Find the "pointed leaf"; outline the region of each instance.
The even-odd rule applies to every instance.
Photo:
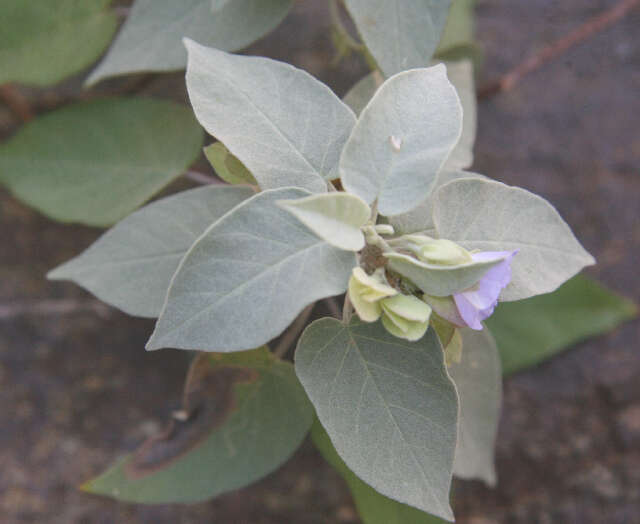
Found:
[[[455,476],[466,479],[478,478],[493,486],[496,481],[494,461],[494,451],[502,398],[502,385],[500,359],[495,342],[487,328],[481,331],[476,331],[466,328],[458,330],[462,337],[462,350],[460,362],[451,362],[448,369],[458,393],[460,405],[458,435],[453,472]]]
[[[187,55],[182,44],[182,37],[189,37],[210,46],[229,51],[234,51],[245,47],[274,29],[287,14],[292,4],[292,0],[235,0],[227,2],[214,11],[211,0],[136,0],[128,17],[106,57],[92,73],[86,82],[93,84],[107,77],[138,72],[158,71],[163,72],[184,69],[187,62]]]
[[[112,497],[122,500],[141,503],[183,503],[200,501],[252,483],[279,467],[300,445],[313,420],[313,410],[289,363],[277,360],[264,347],[256,350],[228,355],[199,355],[192,365],[185,388],[183,407],[174,418],[165,432],[150,438],[132,454],[125,457],[109,470],[84,485],[83,490]]]
[[[345,4],[354,20],[358,30],[369,50],[384,73],[388,77],[405,70],[423,67],[428,65],[441,37],[447,17],[451,0],[345,0]]]
[[[405,504],[400,503],[381,494],[358,478],[346,465],[334,448],[328,435],[316,417],[312,426],[311,435],[313,442],[327,462],[337,470],[347,483],[350,489],[359,514],[364,524],[441,524],[445,521]]]
[[[228,150],[221,142],[216,142],[204,148],[204,154],[220,178],[230,184],[242,184],[257,185],[257,182],[248,169],[233,155]]]
[[[321,238],[330,244],[341,249],[353,251],[360,251],[366,243],[361,229],[370,218],[371,210],[368,205],[357,196],[341,192],[334,192],[321,195],[314,195],[296,200],[279,201],[278,205],[292,214]]]
[[[519,250],[512,263],[512,281],[502,293],[501,299],[506,301],[517,300],[552,291],[583,268],[595,262],[592,256],[583,248],[570,229],[552,205],[544,199],[521,188],[511,187],[495,181],[464,179],[448,183],[440,188],[434,197],[433,220],[439,236],[456,242],[470,250],[493,251]]]
[[[107,8],[111,0],[49,0],[43,1],[3,0],[1,5],[0,30],[0,85],[12,82],[40,86],[56,84],[64,78],[80,71],[97,59],[111,40],[117,26],[117,21],[114,13]]]
[[[185,40],[190,59],[187,68],[187,86],[191,102],[198,119],[208,132],[221,141],[251,172],[263,189],[291,186],[301,187],[314,192],[326,192],[326,179],[337,178],[337,165],[340,153],[355,122],[353,112],[335,96],[329,88],[305,72],[287,64],[265,58],[232,55]]]
[[[10,140],[0,146],[0,182],[6,184],[14,195],[33,207],[59,221],[76,222],[97,226],[110,225],[132,212],[185,170],[199,156],[203,133],[187,107],[164,101],[141,98],[111,98],[71,105],[43,116],[27,124]]]
[[[85,288],[102,300],[132,315],[148,317],[157,317],[161,311],[170,281],[182,257],[207,227],[238,204],[254,194],[250,188],[236,187],[208,186],[187,191],[153,202],[127,217],[99,238],[96,242],[80,255],[50,272],[48,278],[55,280],[71,280]]]
[[[449,503],[449,494],[457,428],[457,395],[444,366],[442,349],[433,330],[429,330],[420,341],[412,343],[401,340],[386,332],[380,323],[366,324],[354,318],[348,326],[334,319],[325,318],[311,324],[300,339],[296,353],[296,372],[316,409],[318,417],[336,449],[349,468],[365,482],[384,495],[450,520],[454,518]]]
[[[495,337],[499,348],[505,374],[509,374],[544,361],[572,344],[598,334],[605,333],[625,321],[637,317],[638,309],[634,303],[610,291],[592,279],[579,275],[567,282],[554,292],[520,301],[500,304],[487,323]]]
[[[462,110],[454,88],[447,79],[445,67],[441,64],[431,68],[408,71],[394,76],[383,84],[362,112],[345,147],[340,160],[340,169],[343,185],[346,190],[361,197],[369,204],[378,198],[378,209],[382,215],[395,215],[409,211],[415,207],[429,195],[438,172],[460,137],[462,120]]]
[[[485,273],[492,267],[500,263],[505,257],[497,257],[493,260],[473,262],[454,266],[431,264],[420,261],[410,256],[399,253],[385,253],[384,256],[389,260],[388,267],[411,281],[425,293],[438,297],[451,295],[466,289],[476,284]]]
[[[263,344],[280,334],[307,305],[319,299],[342,293],[346,290],[349,277],[356,262],[354,254],[331,246],[321,240],[289,213],[276,206],[277,200],[299,198],[309,194],[295,187],[263,192],[245,201],[208,228],[183,258],[171,284],[164,308],[146,349],[159,349],[165,347],[225,352],[245,349]]]

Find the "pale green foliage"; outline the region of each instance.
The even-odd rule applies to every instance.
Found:
[[[365,239],[361,229],[370,218],[371,211],[368,205],[357,196],[342,192],[333,192],[328,194],[314,195],[295,200],[285,200],[277,202],[279,206],[291,213],[322,239],[334,246],[344,250],[355,251],[361,250],[365,244]]]
[[[212,0],[136,0],[131,12],[107,55],[86,82],[93,84],[106,77],[144,71],[171,71],[185,68],[187,57],[181,38],[188,37],[210,46],[230,51],[241,49],[269,32],[279,24],[291,7],[291,0],[235,0],[226,2],[213,12]]]
[[[343,98],[343,102],[348,105],[358,117],[384,80],[379,70],[377,70],[368,74],[357,82],[345,95]]]
[[[244,184],[257,185],[257,182],[248,169],[233,155],[228,150],[221,142],[216,142],[204,148],[203,151],[206,157],[220,178],[231,184]]]
[[[456,391],[444,367],[442,347],[432,329],[419,341],[412,343],[401,340],[386,332],[380,323],[371,324],[363,323],[354,317],[348,326],[329,318],[316,321],[307,328],[299,342],[295,360],[296,372],[315,407],[319,419],[329,435],[334,446],[349,468],[364,481],[382,494],[452,521],[453,516],[449,503],[449,494],[456,438],[458,405]]]
[[[495,251],[519,250],[512,263],[512,280],[502,293],[501,300],[517,300],[552,291],[583,268],[594,263],[594,258],[585,251],[553,206],[544,199],[525,190],[492,181],[475,179],[463,179],[448,183],[440,188],[435,196],[433,211],[434,223],[439,236],[455,241],[470,250]]]
[[[14,82],[39,86],[46,86],[57,83],[66,77],[82,70],[96,60],[111,40],[117,25],[115,16],[108,8],[109,0],[3,0],[0,7],[0,84]]]
[[[388,77],[405,70],[423,67],[428,65],[442,35],[451,1],[447,0],[345,0],[345,4],[351,15],[361,36],[383,73]]]
[[[157,317],[161,310],[170,281],[182,257],[205,229],[233,207],[254,194],[250,188],[209,186],[188,191],[153,202],[127,217],[103,235],[82,254],[50,272],[48,276],[52,280],[68,279],[84,287],[102,300],[132,315],[151,317]]]
[[[263,192],[242,203],[208,228],[185,255],[172,281],[163,310],[146,348],[157,349],[166,347],[226,352],[246,349],[264,344],[281,333],[305,306],[319,299],[345,292],[352,268],[356,265],[354,254],[331,246],[319,238],[288,212],[276,206],[276,201],[307,196],[308,192],[298,189],[286,188]]]
[[[265,347],[256,350],[225,355],[200,356],[201,362],[191,370],[185,390],[183,412],[189,417],[186,422],[174,420],[174,430],[167,438],[159,438],[147,453],[141,447],[143,469],[132,464],[135,455],[126,456],[105,473],[82,486],[84,490],[128,501],[147,503],[196,502],[252,483],[279,467],[300,445],[313,420],[313,410],[295,375],[291,364],[274,358]]]
[[[479,478],[491,485],[495,484],[494,450],[502,398],[502,389],[500,359],[494,339],[488,329],[480,331],[465,328],[458,331],[461,335],[462,343],[462,350],[459,362],[451,362],[448,369],[459,396],[460,407],[456,451],[453,472],[455,476],[466,479]]]
[[[542,362],[571,345],[592,336],[607,332],[621,323],[638,316],[638,307],[631,301],[608,290],[590,278],[578,275],[567,282],[553,293],[538,296],[521,301],[500,304],[493,315],[486,321],[496,339],[502,360],[504,372],[508,374]]]
[[[325,179],[338,178],[337,167],[340,153],[355,121],[352,111],[335,96],[329,88],[306,73],[289,65],[264,58],[233,55],[201,46],[187,39],[189,58],[187,70],[187,86],[192,105],[198,119],[208,132],[220,140],[250,170],[262,189],[295,186],[318,192],[326,191]]]
[[[398,294],[391,297],[383,299],[380,304],[383,312],[382,319],[382,323],[386,330],[393,335],[399,338],[411,341],[416,341],[422,338],[427,330],[429,325],[429,320],[431,313],[431,307],[415,296],[411,295]]]
[[[474,157],[473,152],[476,137],[477,121],[477,106],[473,64],[469,59],[456,62],[446,62],[447,75],[450,81],[456,89],[463,109],[463,119],[462,132],[458,142],[446,162],[445,169],[449,170],[464,169],[472,166]]]
[[[400,503],[381,494],[365,483],[349,469],[334,448],[329,437],[317,418],[311,427],[311,436],[314,443],[325,459],[337,470],[347,483],[351,491],[354,501],[363,524],[440,524],[444,522],[440,519],[405,504]]]
[[[384,253],[389,260],[388,268],[407,278],[425,293],[436,296],[448,296],[466,289],[474,285],[489,269],[502,261],[505,257],[496,257],[493,261],[471,262],[454,266],[427,263],[401,253]]]
[[[461,106],[454,88],[447,79],[444,66],[439,65],[431,68],[413,70],[401,73],[389,79],[382,85],[362,112],[345,146],[340,159],[340,171],[344,188],[371,204],[377,197],[379,212],[384,215],[397,215],[411,210],[427,197],[431,190],[437,174],[460,137],[462,118]]]
[[[0,182],[6,184],[15,196],[44,213],[60,221],[102,226],[113,224],[137,208],[185,170],[199,155],[203,134],[188,108],[171,102],[141,98],[111,98],[72,105],[48,114],[29,123],[19,130],[13,138],[0,146]]]
[[[474,44],[474,8],[475,0],[452,0],[450,9],[441,39],[435,54],[436,56],[447,55],[457,52],[461,52],[469,54],[471,48]]]

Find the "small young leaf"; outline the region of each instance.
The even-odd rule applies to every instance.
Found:
[[[357,82],[346,94],[343,98],[343,102],[348,105],[358,117],[369,102],[378,88],[383,83],[383,79],[381,72],[377,70],[370,73]]]
[[[456,438],[458,405],[456,392],[444,366],[442,348],[433,330],[429,330],[420,341],[411,343],[401,340],[386,332],[380,323],[363,323],[354,317],[348,326],[332,318],[321,319],[308,326],[297,345],[295,366],[296,372],[316,409],[318,417],[339,454],[351,470],[364,481],[382,494],[452,521],[453,516],[449,503],[449,494]]]
[[[494,339],[486,327],[481,332],[466,328],[458,330],[462,337],[462,350],[460,362],[451,362],[448,369],[458,393],[460,405],[458,435],[453,472],[455,476],[466,479],[478,478],[493,486],[496,481],[494,461],[494,450],[502,398],[502,389],[500,359]]]
[[[608,290],[593,280],[584,276],[578,275],[567,282],[553,293],[538,296],[521,301],[500,304],[493,315],[487,320],[487,324],[496,338],[505,374],[509,374],[544,361],[570,345],[592,336],[604,333],[614,328],[621,323],[638,316],[638,308],[634,303]]]
[[[446,62],[448,78],[455,88],[460,99],[463,111],[463,119],[462,132],[459,140],[446,162],[444,169],[449,170],[466,169],[473,164],[474,155],[473,150],[476,138],[477,120],[477,105],[473,65],[470,60],[463,60],[456,62]]]
[[[132,315],[147,317],[157,317],[161,311],[170,281],[182,257],[205,229],[238,204],[255,193],[248,187],[225,187],[212,185],[183,192],[154,202],[128,216],[102,236],[82,254],[51,271],[47,277],[54,280],[71,280],[82,286],[104,301]]]
[[[401,214],[411,210],[427,197],[431,191],[437,174],[460,137],[462,122],[462,110],[454,88],[447,79],[445,67],[441,64],[430,68],[408,71],[392,77],[383,84],[362,112],[345,146],[340,159],[340,172],[345,189],[371,203],[377,199],[379,212],[385,216]]]
[[[495,181],[475,179],[461,179],[442,186],[434,196],[433,219],[439,237],[449,239],[460,244],[469,250],[496,251],[519,250],[512,264],[513,277],[507,288],[502,292],[501,299],[507,301],[518,300],[539,294],[551,292],[586,266],[594,264],[594,258],[584,249],[552,205],[544,199],[521,188],[511,187]]]
[[[248,169],[233,155],[228,150],[221,142],[216,142],[204,148],[204,154],[220,178],[230,184],[242,184],[257,185],[257,182]]]
[[[384,255],[389,261],[388,267],[392,270],[409,279],[425,293],[438,297],[448,296],[466,289],[474,285],[492,267],[500,263],[505,257],[497,257],[493,260],[474,262],[452,266],[433,264],[426,263],[404,254],[398,253],[385,253]]]
[[[326,192],[326,179],[338,178],[337,167],[340,153],[356,121],[352,111],[335,96],[329,88],[303,71],[286,64],[265,58],[232,55],[185,40],[189,56],[186,78],[190,99],[197,117],[206,130],[222,142],[250,170],[262,189],[268,189],[289,186],[301,187],[313,192]]]
[[[201,501],[225,492],[245,486],[265,476],[286,461],[301,443],[313,420],[313,410],[289,363],[277,360],[264,347],[256,350],[228,355],[198,355],[193,363],[186,383],[182,408],[173,419],[166,431],[150,438],[133,453],[123,458],[106,472],[81,487],[87,491],[137,503],[184,503]]]
[[[355,23],[357,28],[369,50],[387,78],[402,71],[428,65],[441,37],[447,17],[451,0],[345,0],[345,4]]]
[[[296,200],[278,201],[278,205],[291,213],[327,243],[344,250],[357,251],[361,250],[366,243],[361,229],[370,218],[371,210],[363,200],[356,196],[341,192],[334,192],[329,194],[314,195]]]
[[[187,55],[182,44],[182,37],[188,37],[219,49],[234,51],[245,47],[274,29],[287,14],[292,4],[292,0],[231,0],[213,10],[212,0],[136,0],[124,25],[107,55],[86,81],[93,84],[107,77],[145,71],[159,71],[163,72],[183,69],[187,61]]]
[[[346,465],[334,448],[328,435],[316,417],[311,429],[311,437],[315,445],[327,462],[337,470],[347,483],[350,489],[359,514],[364,524],[443,524],[443,520],[412,507],[398,502],[379,493],[355,475]]]
[[[356,265],[355,255],[331,246],[320,239],[289,213],[276,205],[276,201],[309,196],[308,192],[294,187],[261,192],[242,203],[207,229],[184,256],[172,280],[165,304],[147,348],[151,350],[165,347],[225,352],[243,350],[264,344],[281,333],[307,305],[317,300],[345,292],[352,268]]]
[[[96,60],[111,40],[117,26],[117,21],[114,13],[107,8],[111,0],[48,0],[44,1],[14,0],[3,0],[0,9],[0,85],[12,82],[38,86],[46,86],[55,84],[66,77],[82,70]]]
[[[198,156],[204,134],[188,108],[171,102],[141,98],[110,98],[96,101],[75,104],[53,112],[26,124],[12,139],[0,146],[0,182],[8,186],[15,196],[56,220],[99,226],[110,225],[132,212],[185,170]]]

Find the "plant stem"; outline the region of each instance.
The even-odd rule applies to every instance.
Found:
[[[342,320],[345,325],[349,324],[353,313],[353,306],[349,298],[348,291],[345,295],[345,297],[342,314]]]
[[[289,327],[274,350],[273,351],[274,355],[279,358],[283,358],[294,343],[306,325],[309,318],[316,304],[316,301],[305,308]]]
[[[220,179],[197,171],[189,170],[184,173],[184,176],[189,179],[200,184],[205,185],[215,184],[222,185],[226,185],[226,183]]]
[[[16,88],[10,84],[5,84],[0,86],[0,97],[2,100],[17,117],[24,123],[28,122],[34,118],[34,114],[26,97]]]

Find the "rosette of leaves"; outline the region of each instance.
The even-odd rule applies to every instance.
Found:
[[[411,341],[387,331],[381,322],[364,322],[356,317],[318,319],[304,330],[296,351],[295,369],[260,348],[282,333],[304,308],[321,299],[345,293],[353,268],[366,267],[369,253],[385,253],[376,259],[398,293],[419,299],[423,292],[448,296],[473,286],[491,266],[468,263],[434,268],[402,252],[403,229],[423,232],[471,250],[496,251],[519,250],[512,264],[513,278],[500,299],[510,301],[550,292],[593,261],[556,211],[547,201],[526,191],[449,167],[448,161],[461,138],[464,111],[443,65],[400,72],[384,81],[358,117],[324,85],[300,69],[264,58],[233,55],[188,41],[187,89],[199,123],[225,146],[224,155],[232,155],[258,186],[215,186],[196,189],[151,203],[117,224],[84,253],[50,273],[52,278],[73,279],[106,301],[134,315],[159,317],[147,349],[168,347],[211,352],[214,359],[199,363],[198,379],[189,379],[183,407],[166,433],[85,487],[90,490],[129,500],[156,502],[197,500],[246,484],[274,469],[291,454],[309,428],[315,411],[331,445],[352,475],[383,499],[452,521],[449,493],[452,474],[494,482],[492,454],[500,400],[500,369],[497,351],[490,333],[427,323],[429,316],[396,298],[381,309],[397,325],[410,320],[426,327]],[[257,446],[248,432],[279,445],[275,454],[270,446]],[[421,290],[423,278],[440,289]],[[393,254],[408,260],[391,265]],[[212,463],[221,469],[218,475],[208,471]],[[237,471],[225,481],[228,467]]]

